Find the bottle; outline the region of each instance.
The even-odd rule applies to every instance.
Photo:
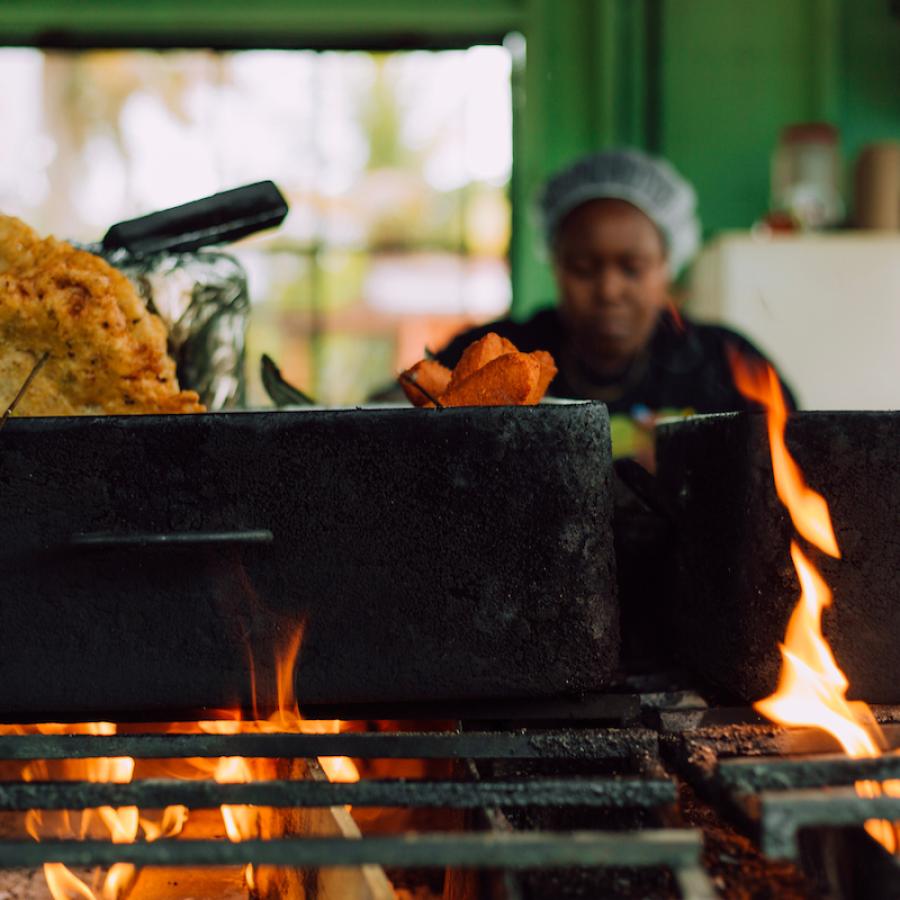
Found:
[[[838,130],[828,123],[804,123],[789,126],[783,129],[772,159],[771,174],[771,206],[773,212],[786,213],[804,229],[816,229],[834,226],[843,220],[844,206],[840,188],[841,178],[841,165]]]
[[[900,230],[900,141],[883,141],[867,145],[861,152],[855,168],[854,223],[856,227],[865,229]]]

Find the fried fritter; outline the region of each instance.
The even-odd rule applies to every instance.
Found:
[[[400,384],[407,397],[413,405],[420,407],[429,407],[434,405],[428,397],[439,398],[447,390],[451,377],[451,371],[435,360],[425,359],[418,362],[402,374]],[[417,389],[416,384],[422,387],[424,391]]]
[[[463,353],[453,370],[449,387],[455,388],[477,371],[498,357],[507,353],[516,351],[515,346],[495,333],[491,332],[469,345]]]
[[[540,377],[525,402],[526,405],[533,405],[539,403],[544,396],[550,384],[558,371],[553,358],[549,352],[542,350],[537,350],[528,355],[537,360],[540,366]]]
[[[51,238],[42,239],[19,219],[0,215],[0,409],[10,402],[41,354],[49,353],[48,361],[20,401],[15,414],[19,416],[203,412],[197,393],[178,389],[174,362],[166,353],[166,328],[158,317],[150,313],[126,277],[97,256]]]
[[[531,354],[515,352],[504,354],[493,359],[462,381],[451,387],[441,398],[441,404],[447,407],[468,406],[521,405],[535,403],[534,397],[541,378],[542,369],[540,361]]]

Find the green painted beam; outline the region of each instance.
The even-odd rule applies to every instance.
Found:
[[[405,45],[405,36],[416,36],[432,45],[437,37],[455,45],[454,36],[499,36],[522,26],[522,0],[455,0],[451,3],[424,3],[419,0],[392,0],[382,3],[360,0],[324,3],[319,0],[262,0],[252,3],[235,0],[194,0],[185,3],[174,0],[118,0],[40,0],[8,0],[0,5],[0,40],[3,44],[110,46],[234,46],[309,45],[309,37],[358,38],[361,46],[374,39],[392,38]]]

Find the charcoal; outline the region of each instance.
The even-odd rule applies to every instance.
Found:
[[[603,688],[616,665],[619,639],[612,544],[608,416],[603,404],[583,403],[520,408],[315,410],[203,415],[11,420],[0,434],[0,714],[15,718],[104,716],[159,718],[203,709],[253,706],[250,656],[260,714],[275,704],[275,655],[303,625],[295,682],[300,703],[365,703],[466,698],[561,696]]]
[[[660,484],[677,506],[678,523],[673,536],[673,582],[662,608],[671,646],[694,670],[733,697],[745,701],[757,700],[775,689],[782,662],[778,647],[799,596],[799,584],[788,552],[794,528],[775,492],[764,415],[743,413],[698,417],[659,427],[657,451]],[[800,542],[834,592],[834,603],[824,614],[824,632],[850,682],[849,696],[877,703],[900,702],[900,478],[900,412],[804,412],[791,416],[786,431],[787,444],[808,481],[828,502],[842,558],[834,560]]]

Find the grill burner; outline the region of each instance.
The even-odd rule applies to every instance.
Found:
[[[678,897],[747,896],[873,898],[898,896],[900,866],[860,828],[870,818],[900,819],[900,799],[861,799],[849,787],[859,779],[900,778],[900,755],[857,761],[838,755],[829,739],[814,731],[789,731],[764,723],[747,709],[709,708],[698,694],[657,678],[629,680],[616,693],[569,701],[554,724],[548,701],[541,701],[538,718],[504,719],[511,711],[498,703],[494,719],[460,721],[457,732],[308,734],[142,734],[103,736],[18,735],[0,737],[0,760],[24,760],[129,755],[140,759],[235,756],[306,760],[304,779],[237,784],[156,780],[127,783],[0,783],[0,810],[77,809],[101,805],[158,807],[181,802],[193,810],[229,803],[300,809],[336,806],[458,809],[466,827],[459,832],[362,837],[290,836],[266,841],[174,840],[118,845],[97,841],[1,841],[0,867],[36,866],[50,860],[85,866],[127,861],[140,865],[197,866],[267,863],[305,871],[306,896],[314,896],[320,869],[337,866],[383,865],[393,877],[398,870],[447,869],[443,897],[454,900],[491,896],[519,900],[543,897]],[[367,759],[455,759],[455,777],[445,780],[364,780],[353,785],[324,782],[313,758],[335,754]],[[877,708],[889,740],[900,743],[900,710]]]
[[[666,622],[666,633],[685,664],[700,676],[745,702],[766,696],[775,689],[782,663],[778,648],[799,595],[799,584],[788,552],[794,527],[775,491],[766,421],[762,414],[730,413],[695,417],[659,426],[657,448],[661,509],[675,526],[666,547],[673,547],[673,583],[665,593],[666,603],[653,614]],[[900,653],[895,637],[900,627],[900,609],[895,588],[900,572],[900,545],[895,539],[900,491],[896,461],[900,435],[900,412],[803,412],[791,415],[785,433],[786,444],[811,487],[827,498],[843,559],[812,556],[837,600],[824,614],[823,631],[850,683],[849,696],[877,703],[900,703]]]
[[[532,407],[331,410],[126,417],[19,419],[6,424],[0,456],[0,577],[0,714],[21,721],[159,720],[211,718],[201,710],[253,706],[247,654],[253,655],[259,686],[273,681],[274,648],[303,621],[303,648],[295,676],[300,703],[343,704],[553,696],[605,688],[617,665],[619,633],[610,514],[609,423],[602,403],[573,403]]]

